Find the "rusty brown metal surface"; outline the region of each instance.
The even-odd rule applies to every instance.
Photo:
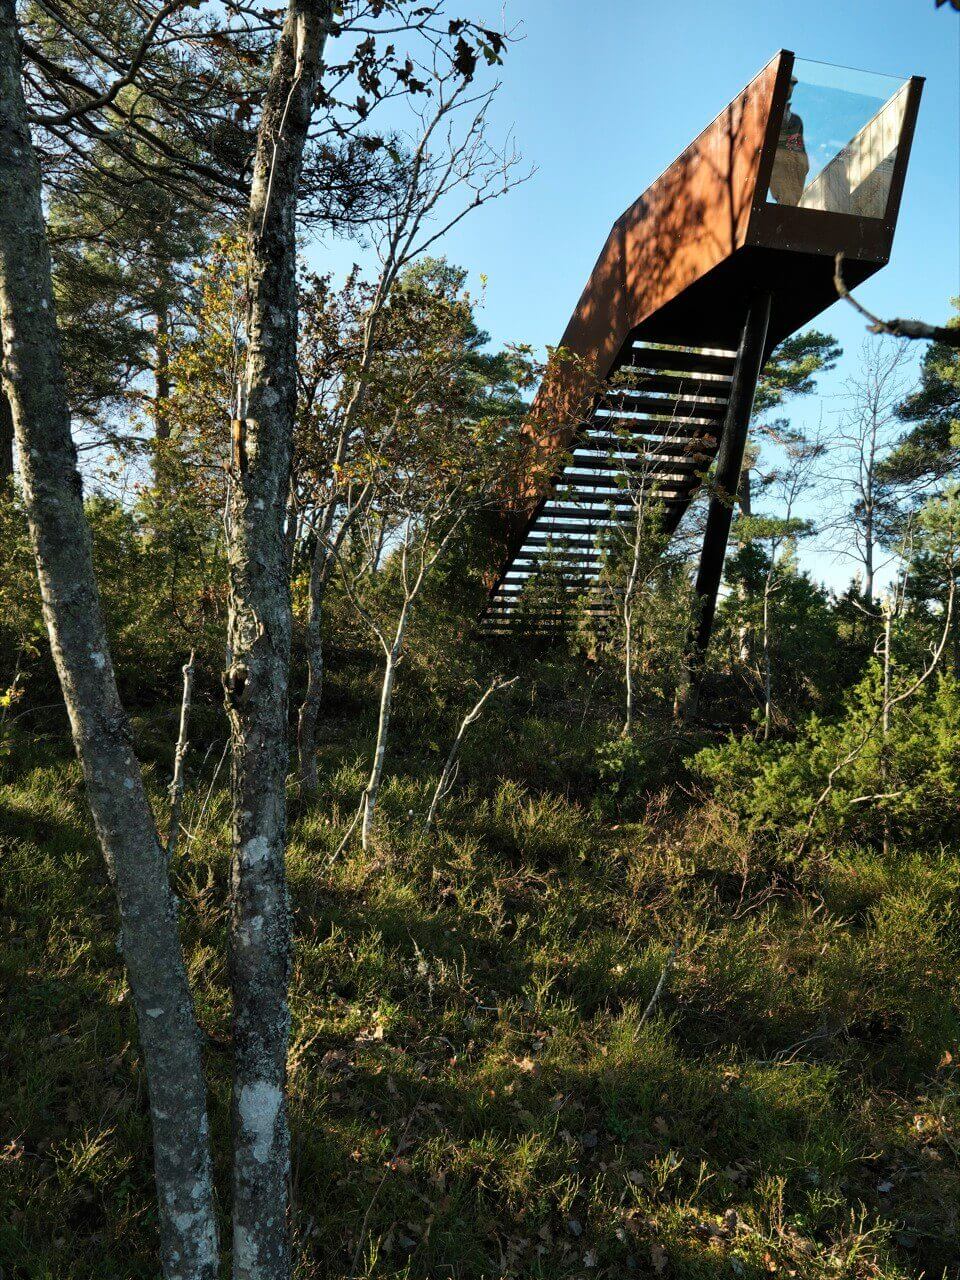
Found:
[[[568,454],[603,403],[605,381],[640,351],[651,372],[646,390],[654,391],[657,352],[645,344],[671,344],[679,348],[735,349],[751,298],[760,290],[773,295],[767,352],[837,299],[833,279],[834,254],[844,252],[847,284],[855,287],[889,259],[922,87],[920,78],[912,79],[884,219],[769,203],[767,193],[795,55],[782,49],[614,224],[559,344],[566,358],[548,371],[524,431],[528,442],[526,468],[505,495],[495,538],[502,550],[490,582],[495,591],[560,479]],[[662,363],[676,381],[687,368],[705,375],[723,356],[677,353]],[[683,512],[672,511],[668,523],[675,526]]]
[[[780,53],[688,147],[614,224],[559,345],[587,360],[597,375],[606,376],[630,333],[655,312],[744,245],[753,208],[759,166],[766,139],[776,77],[784,55]]]

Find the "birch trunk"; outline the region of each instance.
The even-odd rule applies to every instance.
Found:
[[[361,841],[364,851],[369,848],[378,796],[383,774],[396,672],[403,653],[406,631],[412,609],[430,569],[437,560],[461,523],[462,513],[454,520],[432,554],[427,553],[429,526],[422,531],[423,541],[419,550],[419,567],[414,579],[408,579],[411,531],[408,525],[403,547],[401,572],[404,585],[404,599],[392,640],[389,644],[379,628],[374,628],[385,652],[386,659],[380,704],[376,744],[370,777],[362,799]]]
[[[205,1095],[194,1012],[178,935],[176,902],[168,880],[167,864],[118,693],[96,585],[56,325],[50,259],[43,222],[39,168],[26,120],[13,0],[0,0],[0,321],[4,343],[4,384],[11,406],[30,532],[37,564],[44,616],[96,828],[119,903],[123,951],[144,1061],[152,1125],[163,1269],[166,1280],[215,1280],[218,1259]]]
[[[258,132],[246,241],[248,303],[246,364],[234,424],[228,528],[229,587],[228,667],[223,678],[232,733],[233,847],[231,919],[231,965],[234,1029],[233,1273],[236,1280],[280,1280],[290,1273],[288,1219],[289,1137],[285,1098],[289,1016],[290,929],[285,871],[288,700],[291,612],[285,531],[296,398],[297,304],[295,275],[297,194],[303,154],[331,15],[331,0],[290,0],[274,59]]]
[[[633,645],[632,604],[629,600],[624,603],[624,669],[625,691],[625,718],[622,730],[622,737],[627,738],[631,735],[633,727],[634,711],[633,682]]]
[[[316,730],[322,698],[324,673],[323,666],[322,615],[325,594],[339,550],[350,528],[365,509],[374,492],[372,481],[368,481],[358,498],[348,504],[339,529],[334,534],[334,523],[341,504],[335,491],[322,518],[311,564],[306,635],[307,655],[307,689],[298,713],[297,746],[298,773],[302,796],[309,798],[315,795],[318,785],[316,758]],[[345,410],[334,462],[336,468],[342,464],[346,456],[355,418],[364,401],[366,393],[366,377],[373,355],[375,330],[386,298],[385,275],[381,281],[364,324],[362,352],[352,391]]]
[[[379,791],[382,780],[397,667],[399,663],[406,622],[405,615],[401,621],[394,644],[387,654],[381,696],[376,744],[370,777],[363,798],[363,812],[361,832],[361,843],[364,850],[369,848]]]
[[[452,787],[461,749],[468,729],[479,718],[484,706],[492,694],[515,683],[517,677],[505,682],[498,675],[462,720],[445,763],[432,798],[424,824],[424,831],[430,831],[439,805],[449,792]]]
[[[625,692],[625,718],[621,736],[627,739],[633,731],[634,712],[634,691],[633,668],[634,646],[633,618],[634,604],[639,576],[643,530],[644,508],[642,492],[641,498],[635,509],[634,516],[634,529],[631,567],[624,596],[622,612],[624,627],[624,670]]]
[[[189,744],[188,738],[195,665],[195,652],[191,651],[188,661],[182,669],[184,679],[178,737],[175,753],[174,768],[170,789],[171,804],[168,830],[167,849],[168,861],[172,862],[177,852],[185,781],[185,759]]]
[[[452,786],[461,748],[469,722],[469,717],[465,717],[459,728],[445,763],[433,795],[424,823],[424,830],[429,831],[433,824],[439,804]]]
[[[350,529],[365,510],[374,491],[373,483],[368,481],[358,499],[348,505],[339,528],[332,532],[339,504],[335,496],[331,501],[322,521],[312,560],[308,594],[308,611],[306,631],[307,671],[307,686],[297,719],[297,765],[301,793],[306,799],[315,796],[318,786],[316,755],[316,731],[322,699],[324,672],[322,623],[324,599],[337,557]],[[345,427],[335,462],[339,465],[345,453],[346,434],[350,428],[349,422]],[[348,411],[360,402],[359,393],[354,396]]]

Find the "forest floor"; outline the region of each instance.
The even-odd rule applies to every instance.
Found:
[[[790,868],[755,855],[716,802],[673,794],[633,823],[600,817],[578,793],[578,736],[560,716],[528,719],[503,735],[477,730],[474,750],[432,836],[420,829],[439,759],[393,745],[380,840],[372,851],[334,854],[363,784],[363,740],[343,746],[330,722],[322,762],[326,788],[308,812],[294,802],[289,869],[296,938],[290,1083],[297,1277],[624,1277],[960,1277],[960,1136],[956,1037],[958,860],[949,850],[855,850]],[[48,740],[6,760],[0,793],[3,1018],[0,1027],[0,1274],[7,1280],[117,1279],[158,1275],[147,1115],[133,1019],[118,953],[115,905],[67,744]],[[228,805],[222,777],[208,790],[223,737],[202,764],[198,750],[186,816],[191,830],[174,867],[192,979],[205,1038],[219,1186],[228,1187],[230,1032],[227,959]],[[159,808],[167,763],[159,747],[151,774]],[[168,741],[174,708],[154,736]]]

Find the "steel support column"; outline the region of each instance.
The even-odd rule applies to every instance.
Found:
[[[738,351],[716,464],[713,486],[695,588],[698,610],[688,650],[685,705],[688,715],[696,709],[700,668],[713,628],[717,599],[740,479],[747,436],[758,381],[764,360],[771,307],[771,295],[763,292],[753,299],[747,314]]]

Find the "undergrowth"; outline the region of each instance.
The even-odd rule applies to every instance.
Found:
[[[849,846],[802,864],[780,863],[719,800],[663,793],[630,821],[578,765],[597,755],[588,730],[532,710],[479,730],[433,834],[421,824],[445,744],[397,739],[375,849],[337,851],[363,785],[366,740],[344,737],[338,720],[325,725],[322,796],[308,809],[293,795],[289,871],[296,937],[290,1077],[295,1251],[299,1279],[584,1276],[946,1278],[960,1276],[957,1037],[957,861],[952,850]],[[48,741],[8,759],[0,799],[4,1090],[0,1102],[0,1274],[33,1280],[152,1277],[157,1274],[149,1125],[136,1034],[120,961],[113,895],[90,827],[77,765]],[[193,752],[185,839],[174,869],[190,970],[204,1036],[219,1186],[227,1189],[230,1046],[226,931],[229,831],[219,740]],[[149,771],[159,808],[168,761],[161,755]],[[166,740],[166,726],[141,725],[140,740]]]

